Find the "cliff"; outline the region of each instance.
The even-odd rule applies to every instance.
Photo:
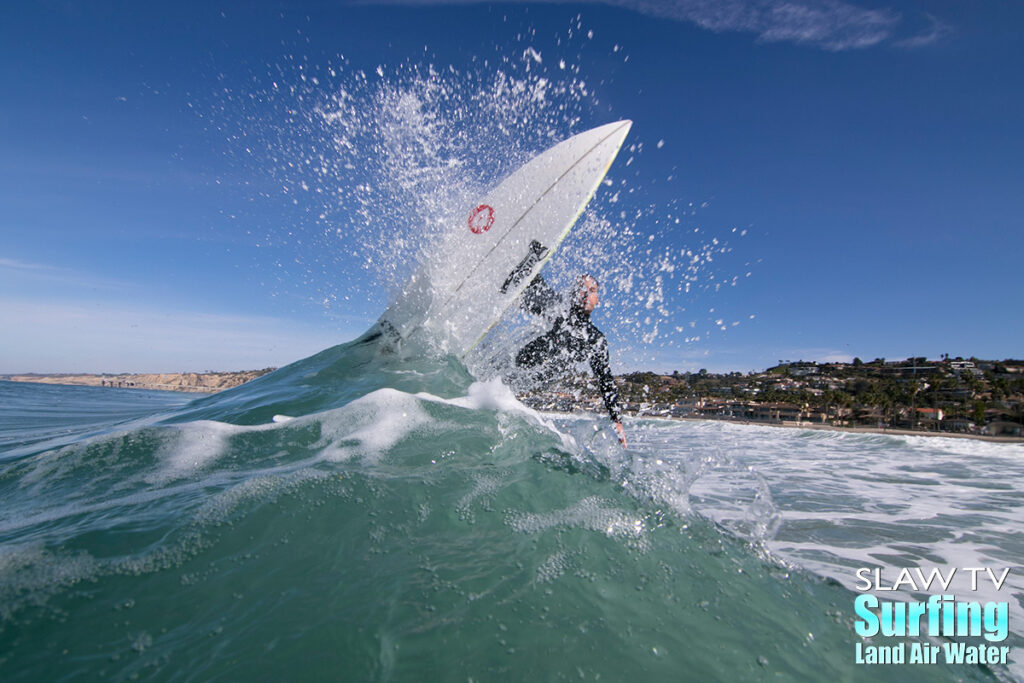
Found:
[[[0,375],[0,379],[17,382],[29,382],[64,385],[104,386],[111,387],[206,393],[214,393],[242,384],[272,371],[274,367],[260,370],[232,372],[180,373],[146,374],[45,374]]]

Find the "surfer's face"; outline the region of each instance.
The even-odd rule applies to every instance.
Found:
[[[598,294],[598,286],[596,280],[590,277],[585,277],[580,284],[579,296],[582,307],[587,313],[591,313],[597,306],[599,301]]]

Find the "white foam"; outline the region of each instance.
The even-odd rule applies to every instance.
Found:
[[[417,397],[394,389],[380,389],[364,396],[340,408],[320,414],[323,438],[320,443],[323,457],[329,460],[342,461],[358,455],[370,461],[376,461],[411,433],[433,421],[421,406]]]
[[[187,476],[207,466],[225,452],[229,436],[243,429],[225,423],[210,421],[198,421],[173,427],[173,437],[168,439],[156,454],[164,463],[164,467],[158,478],[169,479]]]
[[[517,399],[511,389],[502,382],[500,378],[493,378],[487,381],[475,382],[469,387],[466,396],[447,400],[425,392],[419,393],[415,396],[424,400],[441,403],[471,410],[482,410],[518,416],[558,437],[563,448],[571,452],[579,452],[579,446],[573,437],[558,429],[553,421],[525,405]]]
[[[61,587],[69,586],[96,575],[100,562],[82,551],[74,554],[47,551],[41,544],[20,545],[6,544],[0,546],[0,620],[7,622],[24,603],[41,603],[51,594]]]
[[[881,568],[884,582],[892,584],[902,567],[937,568],[948,574],[949,569],[970,567],[1013,568],[1002,589],[997,591],[986,579],[971,591],[968,573],[961,571],[949,591],[972,600],[1015,602],[1024,592],[1024,555],[1018,534],[1024,523],[1024,445],[965,439],[793,429],[712,421],[647,420],[630,430],[639,436],[631,444],[638,455],[626,476],[633,479],[632,491],[643,493],[667,480],[677,482],[676,493],[687,497],[693,510],[751,541],[763,543],[773,556],[839,582],[849,590],[856,590],[858,567]],[[889,599],[918,600],[906,590],[886,594]],[[1016,637],[1024,637],[1022,625],[1010,619],[1010,627]],[[1019,678],[1024,668],[1014,663],[1009,670]]]
[[[535,416],[537,414],[520,402],[511,390],[498,377],[490,380],[481,382],[475,382],[469,387],[467,396],[449,400],[450,404],[477,410],[501,411]]]
[[[616,508],[612,502],[596,497],[587,497],[567,509],[546,513],[529,513],[509,512],[506,522],[511,528],[519,533],[534,534],[552,528],[581,528],[602,533],[610,538],[616,538],[639,543],[645,539],[644,520],[634,512]]]
[[[283,494],[291,492],[312,481],[321,481],[327,479],[332,474],[304,467],[288,471],[279,468],[254,475],[231,487],[207,499],[195,514],[193,520],[200,524],[218,524],[227,521],[242,504],[251,501],[271,501]]]

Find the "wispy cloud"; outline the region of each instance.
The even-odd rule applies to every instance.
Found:
[[[646,14],[690,22],[716,32],[752,32],[765,42],[790,42],[814,46],[833,51],[871,47],[889,39],[895,32],[901,21],[900,14],[890,10],[867,9],[837,0],[719,0],[710,2],[702,0],[670,0],[664,3],[653,0],[601,0],[606,4],[624,7]]]
[[[48,272],[56,269],[53,267],[42,264],[30,263],[8,258],[0,257],[0,269],[34,272]]]
[[[28,262],[10,258],[0,257],[0,282],[10,279],[42,281],[69,286],[80,289],[105,289],[122,291],[131,287],[130,283],[78,270],[52,265]]]
[[[925,16],[930,25],[922,32],[904,39],[896,41],[893,44],[898,47],[909,49],[924,47],[935,43],[950,35],[953,32],[950,26],[940,21],[932,15],[926,14]]]
[[[867,8],[839,0],[589,0],[592,2],[626,9],[650,16],[692,23],[714,32],[742,32],[756,34],[763,42],[789,42],[834,51],[861,49],[888,43],[907,48],[920,47],[935,42],[948,32],[937,20],[923,34],[900,37],[907,29],[902,14],[896,10]],[[422,5],[437,4],[473,4],[484,0],[384,0],[396,4]],[[533,0],[555,4],[564,0]]]

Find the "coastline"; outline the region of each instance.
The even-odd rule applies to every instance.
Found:
[[[245,383],[274,370],[270,368],[265,370],[228,372],[137,374],[104,375],[81,373],[55,374],[36,374],[32,373],[0,375],[0,380],[19,382],[72,386],[85,386],[213,394]],[[1024,444],[1024,437],[987,435],[863,426],[841,426],[808,422],[784,421],[766,421],[720,418],[703,416],[633,415],[634,419],[722,422],[732,424],[762,426],[789,429],[798,429],[883,435],[936,437],[974,440],[998,443]],[[558,415],[571,415],[577,413],[542,409],[542,412]],[[588,413],[598,415],[603,413],[583,410]]]
[[[54,374],[41,374],[29,373],[0,375],[0,380],[15,382],[35,383],[70,386],[87,386],[213,394],[245,383],[274,370],[270,368],[264,370],[229,372],[183,373],[147,373],[98,374],[78,373]]]

